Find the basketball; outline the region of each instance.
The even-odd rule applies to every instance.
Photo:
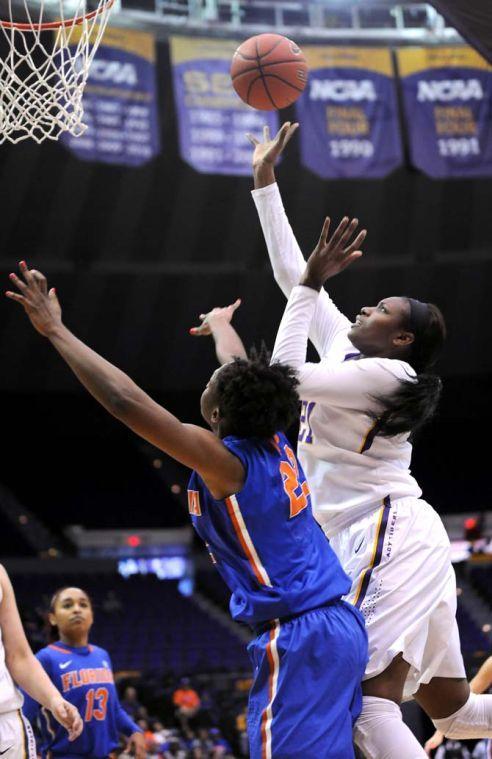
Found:
[[[308,70],[306,60],[300,48],[291,40],[279,34],[266,33],[249,38],[239,46],[233,56],[230,74],[235,91],[243,101],[254,108],[261,110],[275,110],[284,108],[295,102],[302,93],[307,82]]]

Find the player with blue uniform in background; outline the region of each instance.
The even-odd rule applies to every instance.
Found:
[[[234,617],[252,624],[257,634],[249,649],[255,671],[248,720],[251,759],[347,759],[353,758],[352,723],[361,709],[360,683],[367,660],[367,639],[361,614],[341,599],[351,585],[312,513],[308,484],[284,433],[297,416],[299,403],[295,373],[289,366],[269,363],[267,357],[259,356],[230,362],[215,372],[201,397],[201,412],[212,431],[194,425],[184,424],[148,396],[131,379],[76,338],[62,323],[61,310],[54,289],[48,291],[44,276],[20,262],[21,279],[12,273],[11,279],[21,293],[8,292],[8,297],[22,304],[35,329],[48,338],[87,389],[110,412],[141,436],[193,470],[189,491],[189,508],[193,522],[232,592],[231,610]]]
[[[65,699],[78,708],[84,722],[84,730],[76,740],[69,742],[66,731],[55,721],[49,711],[25,694],[23,713],[32,725],[36,724],[40,727],[42,756],[48,759],[52,757],[83,757],[106,758],[119,746],[119,734],[129,737],[138,759],[142,759],[146,756],[142,732],[120,705],[109,655],[103,648],[89,644],[88,637],[93,620],[92,605],[87,593],[78,588],[68,587],[59,589],[54,595],[50,607],[49,620],[60,639],[40,650],[36,656],[51,680]]]

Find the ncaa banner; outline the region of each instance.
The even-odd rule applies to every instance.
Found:
[[[160,151],[155,70],[155,41],[153,35],[145,32],[114,28],[107,28],[90,68],[87,84],[83,95],[84,121],[89,126],[82,136],[75,137],[66,133],[61,136],[61,140],[79,159],[122,165],[139,166],[147,162]],[[76,43],[76,28],[71,34]]]
[[[473,49],[465,47],[448,47],[444,48],[408,48],[398,50],[397,57],[405,108],[411,159],[413,165],[429,176],[435,178],[492,176],[492,67]]]
[[[389,50],[376,48],[347,48],[303,47],[310,71],[307,89],[296,103],[297,117],[300,123],[301,163],[322,178],[382,178],[400,165],[403,160],[392,58]]]
[[[201,38],[171,37],[170,44],[175,100],[178,119],[180,152],[182,159],[199,172],[240,176],[252,174],[252,149],[244,133],[251,132],[260,135],[264,125],[268,125],[273,135],[278,128],[278,113],[273,111],[258,111],[245,104],[234,91],[229,73],[232,57],[238,46],[238,41]]]

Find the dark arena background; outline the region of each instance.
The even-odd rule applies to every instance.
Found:
[[[142,2],[118,6],[110,23],[155,35],[159,151],[139,167],[81,159],[61,143],[25,141],[0,145],[0,266],[5,291],[19,259],[44,272],[61,300],[65,323],[76,335],[118,366],[181,420],[200,423],[199,397],[216,365],[212,339],[189,336],[199,314],[242,298],[234,323],[246,345],[273,345],[285,301],[274,279],[251,195],[252,177],[198,172],[181,157],[168,35],[208,36],[240,41],[263,31],[277,31],[304,45],[385,47],[394,52],[397,47],[465,44],[462,37],[431,6],[413,3],[252,2]],[[96,623],[90,638],[110,651],[120,692],[146,732],[148,756],[248,757],[245,710],[250,670],[245,648],[250,631],[229,621],[227,591],[190,527],[186,500],[187,470],[137,438],[106,413],[84,391],[48,342],[35,333],[19,307],[4,298],[0,306],[0,339],[3,443],[0,461],[0,553],[14,585],[22,617],[34,651],[45,645],[46,611],[51,593],[62,585],[86,588],[94,599]],[[492,170],[438,178],[427,175],[412,163],[401,83],[395,80],[404,158],[385,178],[321,178],[304,166],[296,134],[276,171],[286,210],[303,252],[308,255],[316,243],[323,217],[356,216],[369,231],[362,260],[330,284],[330,294],[349,318],[386,295],[407,295],[438,304],[447,318],[448,339],[438,368],[444,387],[440,410],[416,438],[412,469],[427,499],[443,518],[451,539],[458,578],[458,618],[469,677],[490,654],[492,617],[492,493],[489,442],[492,419],[491,288],[492,280]],[[172,697],[185,677],[202,699],[197,715],[184,722]],[[405,717],[423,744],[433,727],[413,703],[404,708]],[[280,121],[297,120],[294,106],[280,112]],[[352,4],[360,16],[355,26]]]

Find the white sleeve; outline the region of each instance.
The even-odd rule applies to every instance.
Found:
[[[306,262],[299,247],[285,212],[277,183],[251,191],[257,209],[275,279],[288,299],[293,287],[297,286],[306,266]],[[350,322],[337,308],[323,288],[317,297],[316,308],[309,335],[318,353],[322,357],[328,353],[334,338],[340,331],[348,329]]]
[[[406,370],[403,362],[381,358],[370,358],[339,363],[322,361],[316,364],[305,362],[309,327],[316,304],[317,292],[308,287],[298,286],[293,289],[284,313],[278,332],[272,357],[272,362],[276,361],[287,364],[296,369],[300,383],[298,389],[300,397],[324,404],[356,409],[363,411],[377,405],[374,400],[374,396],[384,396],[397,390],[399,380],[413,378]]]

